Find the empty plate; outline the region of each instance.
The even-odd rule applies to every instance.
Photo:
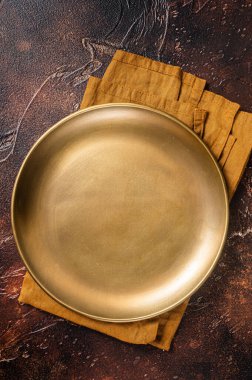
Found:
[[[146,107],[130,104],[109,104],[92,107],[75,113],[63,119],[45,133],[32,148],[19,171],[14,188],[12,200],[12,223],[15,239],[22,259],[35,280],[47,293],[66,307],[93,318],[108,321],[126,322],[153,317],[177,306],[199,288],[208,276],[219,258],[226,236],[228,221],[228,200],[224,181],[219,168],[206,146],[191,130],[173,117]]]

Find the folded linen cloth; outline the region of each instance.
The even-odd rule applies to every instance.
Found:
[[[112,102],[132,102],[149,106],[171,114],[189,126],[188,120],[190,116],[184,114],[183,110],[189,114],[192,104],[199,112],[205,111],[205,121],[201,127],[201,136],[219,162],[224,174],[228,187],[229,197],[231,199],[237,187],[250,155],[252,142],[252,114],[240,110],[239,104],[232,102],[225,98],[212,92],[204,90],[206,81],[179,69],[172,66],[134,54],[119,50],[115,54],[102,79],[100,91],[110,95],[105,97]],[[180,77],[180,86],[179,90],[171,88],[175,77]],[[155,72],[155,78],[148,76],[148,71]],[[146,83],[140,80],[141,75],[145,75]],[[98,94],[98,101],[101,102],[101,96]],[[89,105],[96,104],[91,100]],[[82,105],[88,106],[84,100]],[[179,107],[181,111],[173,111]],[[166,87],[171,91],[165,91]],[[196,125],[193,130],[197,131]],[[184,103],[191,105],[187,107]]]
[[[239,111],[239,105],[230,101],[219,95],[204,90],[205,81],[191,74],[183,72],[179,67],[169,65],[123,51],[117,51],[107,69],[102,79],[90,77],[81,105],[81,109],[92,105],[119,102],[130,102],[146,105],[170,114],[182,121],[203,139],[217,159],[226,179],[230,198],[230,200],[240,180],[250,154],[252,143],[252,114]],[[20,295],[19,301],[31,305],[79,324],[130,343],[141,344],[150,344],[162,349],[168,350],[185,311],[188,300],[173,310],[151,320],[121,324],[96,321],[69,310],[55,301],[40,288],[28,273],[26,273]]]

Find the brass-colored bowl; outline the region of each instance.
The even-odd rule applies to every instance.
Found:
[[[63,119],[45,133],[32,148],[23,163],[14,186],[11,211],[13,231],[19,252],[28,270],[40,286],[53,298],[70,309],[95,319],[118,322],[134,321],[153,317],[177,306],[198,289],[210,274],[219,257],[225,241],[228,223],[228,199],[224,180],[218,165],[205,145],[190,129],[169,115],[142,106],[130,104],[109,104],[92,107],[75,113]]]

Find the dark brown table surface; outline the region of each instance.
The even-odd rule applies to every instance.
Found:
[[[208,88],[241,104],[243,110],[252,112],[252,67],[252,0],[176,0],[172,1],[158,0],[54,0],[4,1],[0,5],[1,76],[0,183],[0,344],[0,379],[83,379],[87,380],[218,379],[248,379],[251,373],[251,280],[250,276],[251,262],[252,159],[248,164],[242,180],[231,204],[231,214],[228,238],[222,257],[212,275],[201,289],[192,297],[188,308],[169,352],[164,352],[153,347],[130,345],[101,334],[73,324],[26,305],[19,305],[17,301],[25,269],[18,255],[12,235],[10,221],[10,198],[14,180],[21,163],[32,144],[55,122],[78,108],[89,75],[101,76],[116,49],[121,48],[180,66],[184,69],[206,79],[208,83]]]

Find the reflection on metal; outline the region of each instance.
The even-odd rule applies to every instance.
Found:
[[[49,295],[71,309],[97,319],[123,322],[150,318],[172,309],[181,303],[199,288],[210,274],[219,257],[225,241],[228,221],[228,203],[224,180],[217,164],[204,144],[189,128],[166,114],[141,106],[126,104],[110,104],[88,108],[66,117],[42,136],[30,151],[21,168],[14,187],[12,202],[12,226],[19,252],[31,274]]]

